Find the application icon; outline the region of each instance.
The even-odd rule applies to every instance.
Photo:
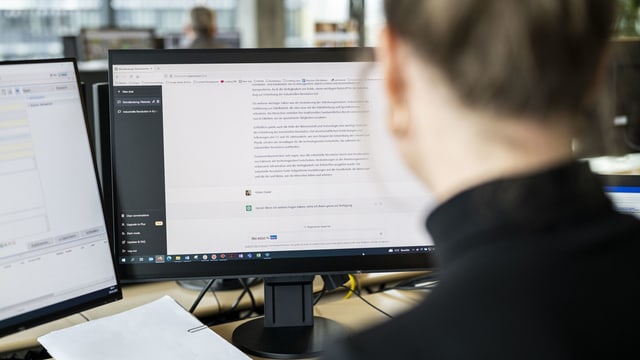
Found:
[[[252,205],[246,205],[245,209],[246,209],[247,212],[251,212],[252,210]]]
[[[212,254],[211,257],[211,259],[216,260],[217,259],[217,255],[216,254]]]
[[[206,254],[202,256],[203,261],[204,260],[208,260],[208,254],[207,256]]]
[[[160,255],[156,256],[156,263],[164,263],[164,256]]]

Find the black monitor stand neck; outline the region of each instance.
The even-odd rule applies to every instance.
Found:
[[[234,332],[232,338],[233,344],[248,354],[269,358],[284,359],[315,357],[321,354],[324,348],[329,345],[332,339],[346,335],[347,331],[343,326],[332,320],[313,316],[313,276],[296,276],[292,277],[273,277],[264,279],[265,296],[264,317],[251,320],[238,326]]]

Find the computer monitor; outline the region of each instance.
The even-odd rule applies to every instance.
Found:
[[[150,28],[85,28],[81,30],[80,41],[81,55],[80,59],[84,61],[101,60],[106,60],[108,56],[108,49],[153,49],[159,47],[156,39],[154,30]]]
[[[265,319],[235,330],[233,342],[245,351],[262,356],[292,356],[288,353],[316,353],[321,345],[303,344],[301,337],[322,338],[336,331],[325,327],[327,321],[312,318],[311,280],[315,274],[429,269],[433,266],[433,246],[423,224],[433,200],[400,159],[383,123],[386,112],[381,78],[373,61],[373,49],[328,48],[324,49],[259,49],[111,51],[109,57],[111,104],[111,151],[117,264],[122,282],[205,277],[237,277],[256,276],[265,278]]]
[[[640,175],[600,175],[600,178],[603,182],[605,186],[605,192],[612,201],[616,209],[620,212],[636,216],[636,217],[640,218]]]
[[[184,33],[167,33],[162,36],[163,49],[171,49],[188,48],[192,40]],[[241,48],[241,34],[239,31],[231,30],[224,30],[216,33],[215,39],[226,48]]]
[[[46,60],[0,63],[0,288],[0,336],[64,316],[120,298],[121,294],[116,277],[88,136],[75,62],[71,59]]]

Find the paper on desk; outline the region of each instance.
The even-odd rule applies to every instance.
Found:
[[[200,321],[185,310],[170,297],[166,296],[151,303],[108,317],[81,324],[41,336],[38,340],[56,360],[101,359],[223,359],[250,359],[246,355],[204,325]]]

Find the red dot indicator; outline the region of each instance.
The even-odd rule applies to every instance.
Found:
[[[224,80],[220,80],[220,83],[224,83]]]

